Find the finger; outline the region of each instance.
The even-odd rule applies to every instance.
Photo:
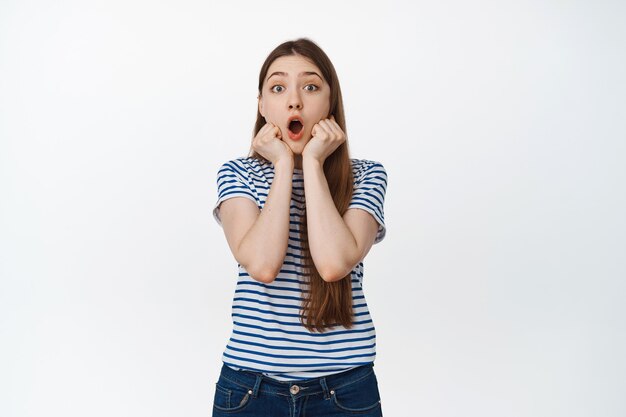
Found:
[[[267,133],[272,127],[272,124],[268,122],[262,127],[260,133],[262,132],[263,135]]]
[[[335,134],[330,126],[330,123],[327,121],[329,120],[321,120],[319,123],[328,136],[333,137]]]
[[[313,128],[312,131],[312,136],[314,136],[318,138],[321,136],[319,135],[324,135],[326,131],[325,130],[322,125],[320,120],[320,122],[316,123]]]
[[[267,132],[269,135],[270,133],[272,137],[276,137],[280,134],[280,130],[277,126],[272,123],[268,123],[267,125],[268,127]]]
[[[338,136],[342,136],[342,131],[339,125],[333,120],[329,120],[328,119],[327,124],[329,128],[334,134]]]
[[[334,130],[333,128],[336,123],[329,119],[325,119],[324,122],[324,127],[325,125],[328,130],[328,131],[333,132]]]

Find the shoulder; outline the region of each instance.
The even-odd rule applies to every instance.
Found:
[[[228,171],[237,173],[243,176],[246,176],[251,173],[258,173],[266,170],[271,166],[267,162],[261,161],[255,158],[249,157],[236,157],[238,158],[231,159],[223,163],[220,167],[218,172]]]
[[[382,162],[374,160],[367,159],[363,159],[351,158],[352,170],[355,181],[361,180],[367,177],[376,176],[383,178],[386,183],[387,175],[386,170]]]

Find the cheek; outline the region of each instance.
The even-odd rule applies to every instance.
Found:
[[[282,106],[279,106],[274,103],[273,102],[271,106],[266,107],[266,115],[267,115],[271,118],[276,119],[280,119],[281,116],[283,112],[280,110]]]
[[[272,98],[265,98],[262,105],[266,120],[273,117],[275,113],[276,103],[275,103],[270,99]]]
[[[324,119],[329,117],[330,107],[329,98],[326,98],[323,103],[323,104],[320,105],[320,119]]]

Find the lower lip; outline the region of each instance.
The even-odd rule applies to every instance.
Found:
[[[301,139],[303,135],[304,128],[302,128],[298,134],[296,134],[290,131],[288,131],[288,135],[290,139],[296,141]]]

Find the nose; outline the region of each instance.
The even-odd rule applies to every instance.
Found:
[[[296,108],[294,109],[299,109],[298,110],[302,108],[302,102],[300,96],[300,94],[296,91],[294,91],[289,97],[288,101],[289,107],[290,110]]]

